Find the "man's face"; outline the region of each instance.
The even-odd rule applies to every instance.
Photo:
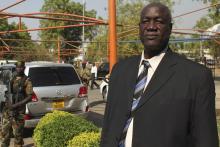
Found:
[[[21,67],[20,66],[16,67],[16,72],[19,74],[23,74],[24,72],[25,67]]]
[[[167,46],[171,32],[172,26],[170,18],[169,13],[166,8],[156,6],[153,6],[149,7],[145,7],[142,12],[140,20],[139,30],[140,32],[140,39],[144,46],[148,53],[149,52],[154,52],[158,53],[164,49]]]

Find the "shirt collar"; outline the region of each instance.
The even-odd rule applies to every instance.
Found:
[[[139,66],[140,69],[143,60],[145,60],[149,62],[151,68],[155,71],[158,66],[160,62],[164,56],[168,48],[165,48],[162,52],[155,56],[149,59],[145,59],[144,54],[144,50],[142,51],[141,60]]]

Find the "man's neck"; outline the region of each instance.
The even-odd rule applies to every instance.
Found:
[[[159,50],[155,49],[156,50],[152,49],[153,50],[145,49],[144,51],[144,55],[145,59],[149,59],[160,54],[160,53],[165,52],[167,51],[168,47],[166,47],[161,50],[157,49]]]

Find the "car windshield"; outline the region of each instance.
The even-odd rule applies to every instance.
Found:
[[[32,67],[34,68],[30,68],[29,72],[29,76],[32,82],[33,86],[34,87],[51,86],[61,85],[65,85],[80,84],[80,81],[75,71],[72,67]]]

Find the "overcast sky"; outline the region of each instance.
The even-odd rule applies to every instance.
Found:
[[[26,1],[5,11],[5,12],[18,13],[22,14],[23,13],[39,12],[44,2],[44,0],[26,0]],[[195,0],[175,0],[176,4],[174,8],[173,16],[179,15],[190,11],[205,7],[206,5],[202,4],[202,2],[198,2]],[[205,15],[207,11],[200,11],[200,12],[185,16],[175,20],[176,24],[174,25],[178,28],[192,28],[195,24],[198,19]],[[108,14],[107,9],[108,0],[85,0],[86,2],[86,9],[89,10],[94,9],[98,12],[98,16],[104,17],[102,18],[107,19]],[[22,19],[28,27],[29,28],[38,28],[39,26],[39,21],[36,19]],[[15,0],[0,0],[1,1],[0,5],[0,9],[4,8],[17,1]],[[32,36],[33,39],[37,39],[38,37],[36,30],[35,32],[30,32]],[[12,21],[16,21],[19,19],[10,19],[10,23]],[[83,0],[74,0],[77,2],[83,2]]]

